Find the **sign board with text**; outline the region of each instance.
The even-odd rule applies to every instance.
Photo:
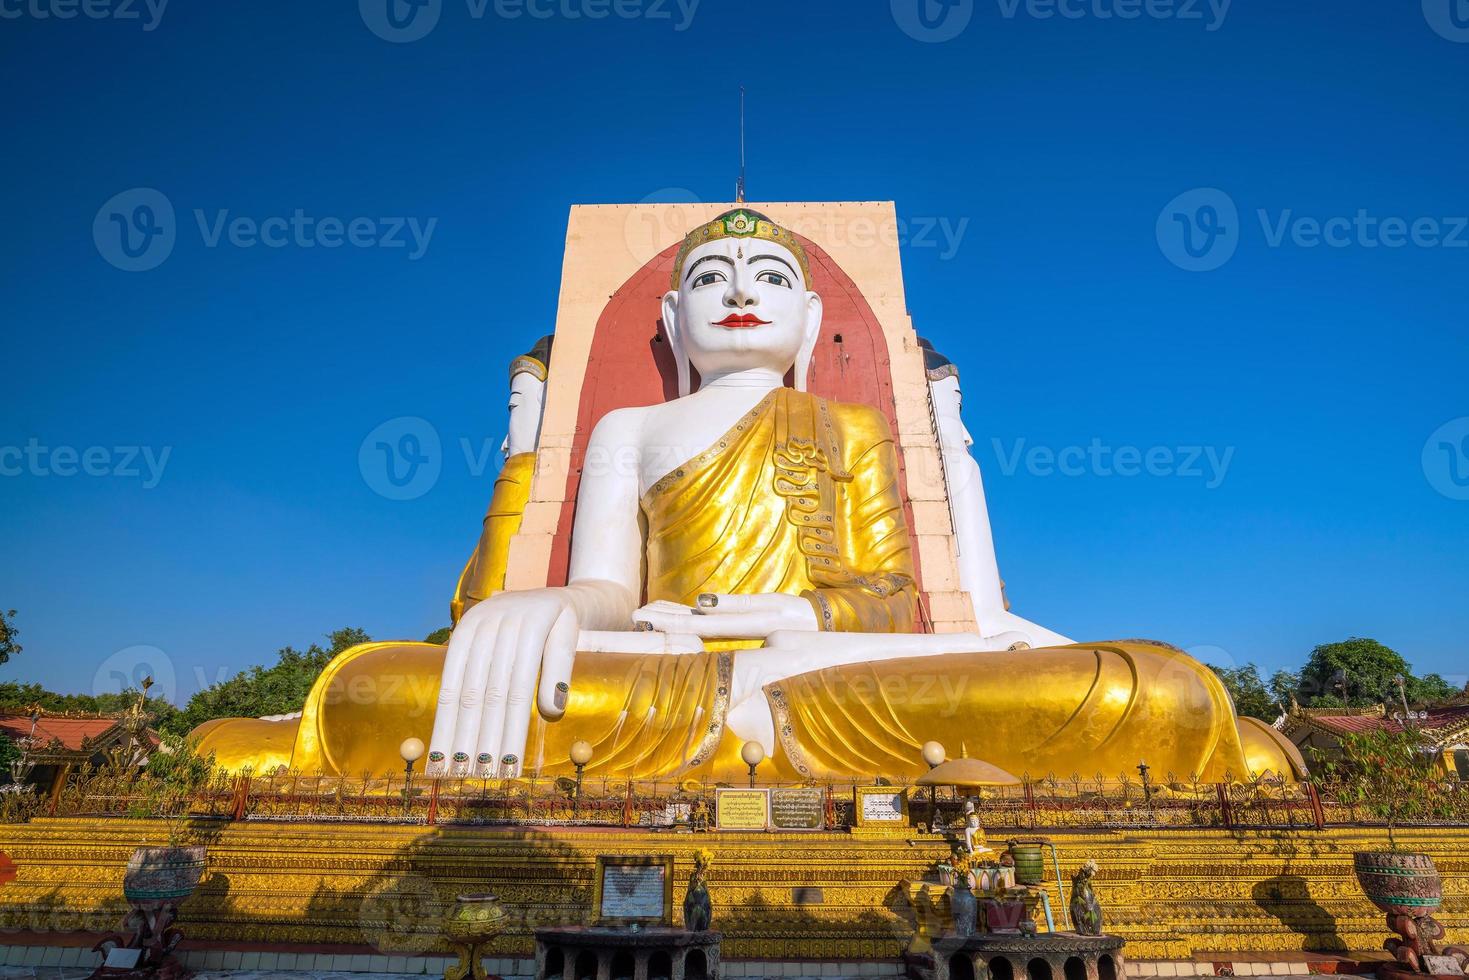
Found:
[[[764,831],[770,828],[771,791],[765,789],[720,788],[716,791],[715,806],[716,828],[721,831]]]
[[[770,818],[771,829],[778,831],[819,831],[825,829],[825,790],[814,787],[793,787],[771,789]]]
[[[902,790],[890,787],[870,786],[854,788],[855,819],[857,827],[901,827],[906,825],[908,818],[906,793]]]
[[[673,856],[599,856],[596,863],[594,918],[600,924],[672,925],[672,903]]]

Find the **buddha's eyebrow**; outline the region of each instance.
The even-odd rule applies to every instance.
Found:
[[[725,262],[732,267],[734,266],[733,260],[728,257],[723,255],[711,254],[703,257],[694,262],[689,268],[686,276],[686,280],[691,277],[695,269],[702,263],[713,260]]]
[[[795,275],[796,271],[792,265],[784,259],[776,255],[768,254],[752,255],[746,264],[752,264],[760,260],[773,260],[785,265]]]

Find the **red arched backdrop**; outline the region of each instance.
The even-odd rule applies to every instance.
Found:
[[[661,323],[661,301],[668,288],[679,246],[674,244],[646,264],[613,294],[596,324],[583,383],[566,493],[552,549],[548,585],[564,585],[567,580],[575,502],[589,437],[597,421],[610,411],[623,407],[648,405],[677,398],[676,368]],[[808,391],[825,398],[879,407],[896,433],[896,416],[889,354],[881,326],[857,286],[823,249],[802,237],[811,269],[812,287],[823,298],[824,320],[808,378]],[[909,525],[913,527],[913,514],[900,452],[900,488]]]

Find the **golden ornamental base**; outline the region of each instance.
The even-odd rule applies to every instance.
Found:
[[[933,868],[950,846],[937,836],[909,832],[859,838],[847,833],[737,833],[677,834],[637,831],[244,822],[218,822],[193,828],[209,845],[207,871],[196,893],[179,907],[179,924],[194,940],[364,945],[391,955],[448,954],[443,922],[459,895],[492,890],[505,910],[504,932],[488,944],[491,957],[530,957],[535,928],[589,923],[598,855],[673,857],[674,909],[681,909],[696,849],[710,848],[720,872],[710,885],[714,921],[724,934],[724,956],[734,959],[897,959],[906,951],[941,938],[951,919]],[[1126,940],[1130,960],[1207,959],[1209,954],[1311,950],[1338,953],[1381,951],[1383,916],[1365,897],[1353,871],[1354,852],[1383,848],[1386,834],[1370,828],[1265,832],[1209,830],[1052,831],[1065,882],[1088,857],[1102,868],[1095,882],[1109,932]],[[128,859],[139,844],[166,840],[169,827],[160,820],[57,818],[0,827],[0,849],[15,862],[19,876],[0,889],[0,928],[40,932],[107,932],[126,911],[121,882]],[[1469,828],[1399,831],[1400,844],[1431,855],[1444,879],[1444,902],[1437,915],[1451,944],[1469,939]],[[1068,928],[1053,874],[1046,884],[1059,929]]]

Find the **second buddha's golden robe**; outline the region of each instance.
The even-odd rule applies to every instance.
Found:
[[[1170,647],[1133,641],[1032,651],[950,654],[857,664],[806,673],[765,687],[779,741],[770,772],[791,779],[919,776],[924,770],[919,747],[932,738],[1015,773],[1116,776],[1145,761],[1157,773],[1217,780],[1266,770],[1299,775],[1287,749],[1263,726],[1239,727],[1229,697],[1209,669]],[[896,451],[885,419],[875,410],[782,389],[774,391],[709,448],[658,481],[643,497],[648,598],[693,604],[700,593],[786,593],[807,598],[823,630],[875,633],[913,632],[917,605],[910,540],[899,491]],[[569,745],[584,738],[595,747],[591,771],[629,777],[726,779],[744,773],[739,740],[727,727],[734,657],[782,656],[779,650],[744,649],[675,656],[577,655],[565,717],[551,724],[534,715],[525,758],[529,771],[567,772]],[[317,681],[299,723],[235,720],[201,727],[202,747],[229,768],[275,766],[352,775],[397,769],[397,744],[408,735],[429,739],[445,647],[425,644],[373,644],[342,654]]]
[[[483,523],[480,541],[461,574],[451,606],[451,619],[456,626],[463,614],[480,601],[503,589],[507,568],[510,541],[519,530],[530,493],[536,458],[534,451],[509,456],[496,478],[490,503]]]

